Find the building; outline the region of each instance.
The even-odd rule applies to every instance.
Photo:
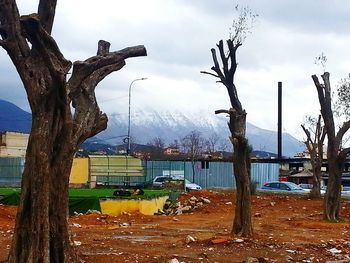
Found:
[[[169,148],[165,148],[163,154],[167,156],[178,156],[180,155],[180,151],[176,148],[167,147]]]
[[[28,142],[29,136],[29,134],[25,133],[15,132],[11,132],[5,131],[7,132],[0,132],[0,157],[25,157]]]

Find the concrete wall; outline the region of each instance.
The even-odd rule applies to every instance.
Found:
[[[74,158],[71,171],[69,183],[71,184],[75,184],[79,185],[86,184],[89,180],[89,159],[87,158]]]
[[[4,132],[0,133],[0,157],[25,157],[28,142],[29,136],[29,134],[14,132]]]

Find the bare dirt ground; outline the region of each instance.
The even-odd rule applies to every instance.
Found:
[[[285,262],[325,262],[329,261],[350,262],[350,201],[342,201],[342,211],[343,221],[339,223],[330,223],[322,220],[322,200],[311,200],[304,196],[269,195],[263,194],[252,196],[253,207],[254,237],[250,239],[245,239],[238,237],[230,237],[230,233],[234,210],[234,192],[203,191],[192,192],[180,197],[183,201],[194,195],[208,198],[212,202],[189,213],[176,216],[147,216],[136,213],[132,214],[124,214],[118,217],[94,214],[73,216],[69,219],[77,250],[85,262],[103,263],[116,262],[167,262],[175,258],[180,262]],[[16,207],[0,206],[0,261],[6,260],[13,230]]]

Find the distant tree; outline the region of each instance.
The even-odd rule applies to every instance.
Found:
[[[240,102],[234,80],[237,67],[236,53],[238,49],[244,41],[252,28],[257,16],[247,7],[239,9],[237,5],[235,10],[239,12],[238,16],[233,22],[230,32],[230,38],[226,40],[227,50],[225,49],[223,39],[217,45],[221,61],[221,66],[220,66],[215,48],[211,48],[212,57],[214,65],[211,69],[214,73],[203,71],[200,73],[208,74],[219,79],[218,82],[223,84],[227,89],[231,105],[230,110],[219,110],[214,113],[223,113],[229,114],[229,121],[228,125],[231,133],[231,139],[234,149],[234,154],[233,158],[234,166],[234,173],[237,189],[235,215],[233,225],[232,234],[235,234],[247,237],[252,236],[253,230],[251,216],[251,198],[250,187],[251,183],[250,176],[250,147],[246,138],[246,112]]]
[[[212,133],[205,141],[206,151],[209,153],[213,153],[217,151],[218,143],[220,142],[220,138],[217,133]]]
[[[151,140],[151,141],[146,144],[154,149],[151,152],[151,158],[161,158],[164,156],[163,152],[165,147],[165,143],[163,139],[160,137],[156,137]]]
[[[176,139],[175,138],[173,142],[169,144],[169,147],[173,148],[178,149],[180,148],[180,144],[178,140]]]
[[[324,201],[324,219],[332,221],[338,221],[340,217],[341,185],[342,173],[344,169],[344,163],[350,151],[350,147],[344,148],[342,147],[342,143],[344,136],[350,127],[349,112],[350,114],[350,79],[348,78],[343,80],[338,87],[337,92],[338,97],[337,98],[338,114],[346,118],[336,133],[336,125],[332,107],[332,96],[329,71],[321,75],[323,83],[320,83],[318,77],[312,74],[312,78],[318,93],[318,97],[321,108],[321,112],[327,134],[327,142],[328,179],[327,188]]]
[[[321,190],[321,171],[323,160],[323,150],[324,142],[326,135],[326,131],[322,121],[321,115],[319,115],[318,119],[308,116],[305,121],[301,126],[306,136],[304,143],[310,155],[310,159],[312,168],[313,179],[312,177],[313,185],[312,189],[310,193],[310,197],[317,198],[321,197],[320,188]]]
[[[204,139],[199,131],[191,131],[189,134],[182,138],[181,143],[182,143],[183,153],[189,158],[190,158],[192,166],[192,182],[195,182],[195,164],[196,160],[202,156],[204,148]]]
[[[146,55],[146,49],[142,46],[129,47],[116,52],[109,52],[110,43],[100,40],[97,49],[97,55],[82,61],[71,62],[64,57],[51,34],[56,8],[56,0],[40,0],[37,13],[21,16],[15,0],[1,0],[0,5],[0,46],[5,49],[16,68],[25,88],[32,113],[32,127],[27,149],[25,166],[22,178],[20,203],[18,208],[12,243],[8,259],[8,263],[27,262],[55,263],[74,262],[80,262],[71,238],[67,220],[69,178],[74,154],[78,150],[81,143],[105,129],[107,125],[107,116],[100,111],[95,95],[95,88],[107,75],[122,68],[127,58]]]

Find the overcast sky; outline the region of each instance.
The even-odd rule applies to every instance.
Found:
[[[277,130],[277,81],[283,81],[283,130],[301,139],[303,136],[300,125],[305,115],[318,114],[319,108],[316,91],[311,78],[311,74],[322,74],[322,69],[314,64],[314,58],[324,51],[328,59],[326,68],[331,74],[331,81],[334,88],[340,80],[350,72],[350,57],[349,53],[350,41],[350,1],[338,0],[248,0],[244,1],[220,0],[132,0],[125,1],[106,0],[58,0],[53,35],[66,58],[72,61],[85,59],[96,54],[98,40],[103,39],[110,42],[112,51],[135,45],[144,44],[149,56],[128,59],[124,68],[106,78],[97,89],[97,96],[101,109],[108,113],[128,114],[128,91],[130,83],[137,78],[147,77],[147,80],[135,82],[132,87],[132,109],[151,109],[159,111],[207,112],[212,115],[216,109],[229,108],[229,100],[225,87],[216,83],[213,77],[198,73],[202,70],[210,71],[212,64],[210,49],[221,39],[227,39],[229,35],[229,28],[235,15],[234,5],[248,6],[259,16],[252,33],[238,50],[238,69],[236,73],[236,84],[241,102],[248,114],[248,121],[260,127],[273,130]],[[29,111],[23,86],[5,51],[0,49],[0,98],[10,101]],[[21,15],[36,12],[38,0],[19,0],[18,3]]]

